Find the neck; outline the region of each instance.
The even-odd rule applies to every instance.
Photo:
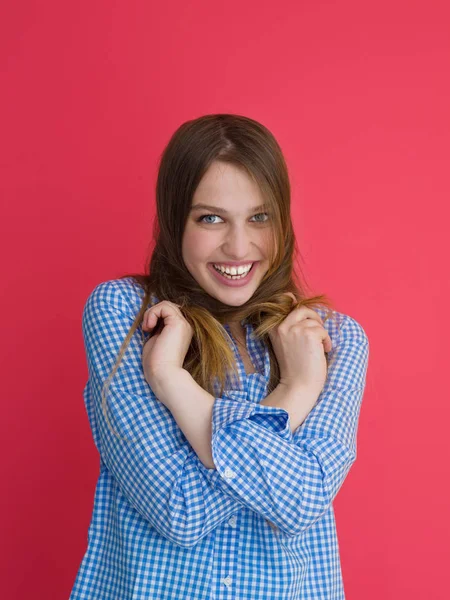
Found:
[[[233,335],[234,336],[238,338],[243,339],[245,338],[245,328],[238,321],[236,322],[229,322],[228,324]]]

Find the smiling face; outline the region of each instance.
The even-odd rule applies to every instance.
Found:
[[[182,239],[182,254],[186,267],[197,282],[209,295],[230,306],[240,306],[251,298],[269,267],[268,257],[271,241],[271,215],[265,211],[261,194],[256,183],[249,177],[245,171],[231,164],[215,161],[206,172],[195,192]],[[241,275],[234,271],[229,272],[228,276],[217,272],[213,265],[227,267],[236,263],[242,265],[245,270]],[[246,268],[252,264],[251,270],[246,274]]]

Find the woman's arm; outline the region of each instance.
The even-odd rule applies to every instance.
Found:
[[[154,390],[157,397],[170,411],[202,463],[208,469],[215,469],[211,449],[212,425],[212,413],[214,402],[214,397],[196,383],[188,371],[182,368],[174,368],[170,371],[166,371],[158,380],[157,386],[154,385]]]
[[[155,392],[157,396],[170,411],[181,429],[205,467],[211,469],[215,469],[212,454],[212,415],[215,398],[200,386],[195,381],[185,369],[173,369],[161,374],[155,387]],[[264,405],[284,409],[289,413],[290,428],[292,433],[299,427],[312,409],[318,398],[317,394],[308,390],[292,386],[278,385],[270,395],[260,402]]]

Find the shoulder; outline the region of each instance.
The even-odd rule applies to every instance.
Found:
[[[131,277],[107,280],[96,285],[87,298],[84,309],[103,308],[108,307],[129,315],[136,314],[141,308],[145,293],[141,286]],[[155,303],[156,297],[152,294],[149,306]]]

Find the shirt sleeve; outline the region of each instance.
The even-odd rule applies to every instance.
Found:
[[[268,406],[257,404],[240,417],[234,413],[229,399],[215,397],[212,420],[212,456],[220,478],[216,483],[233,498],[242,500],[246,506],[268,519],[287,537],[295,536],[306,530],[328,510],[356,458],[356,446],[357,426],[365,384],[369,350],[368,339],[361,325],[349,316],[337,313],[343,321],[338,334],[328,330],[333,343],[326,383],[315,405],[303,423],[291,435],[288,412],[283,410],[268,411]]]
[[[241,499],[231,497],[214,483],[220,476],[216,470],[205,468],[167,408],[157,398],[145,379],[142,367],[142,350],[144,341],[139,327],[135,332],[107,391],[107,412],[110,424],[123,440],[113,433],[108,426],[102,406],[101,389],[116,362],[120,348],[135,318],[131,305],[126,299],[116,279],[98,284],[87,300],[82,314],[82,327],[89,374],[89,379],[85,389],[87,410],[95,444],[105,465],[117,482],[120,489],[137,512],[148,521],[162,536],[183,547],[191,547],[220,524],[245,506]]]

